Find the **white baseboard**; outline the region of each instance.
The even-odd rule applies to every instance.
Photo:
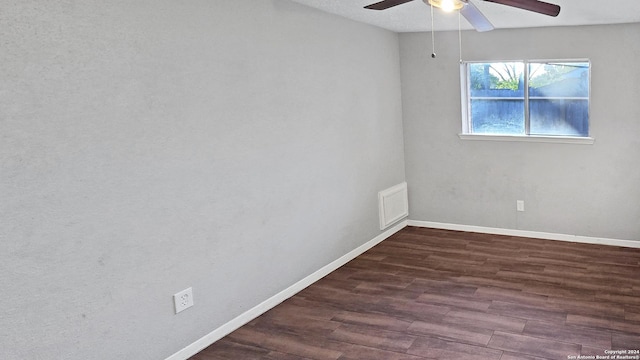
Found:
[[[165,360],[185,360],[237,329],[294,295],[302,290],[355,258],[407,226],[407,220],[403,220],[391,228],[377,236],[373,239],[346,254],[277,294],[261,303],[230,321],[169,357]]]
[[[615,239],[581,236],[521,230],[496,228],[477,226],[453,224],[425,221],[407,220],[409,226],[434,228],[438,229],[462,231],[502,235],[514,236],[573,242],[594,244],[615,246],[635,248],[640,248],[640,241]]]

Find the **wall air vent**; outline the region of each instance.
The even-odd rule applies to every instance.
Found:
[[[395,222],[408,216],[408,199],[407,182],[402,183],[382,191],[378,192],[379,204],[379,209],[380,229],[383,230],[394,224]]]

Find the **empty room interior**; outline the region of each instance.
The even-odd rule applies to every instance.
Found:
[[[562,9],[554,16],[516,7],[539,1],[462,1],[450,14],[421,0],[403,1],[384,10],[364,9],[375,0],[194,0],[86,1],[0,0],[0,331],[1,360],[70,359],[202,360],[207,359],[456,359],[535,360],[640,358],[640,5],[633,1],[552,1]],[[479,16],[493,24],[491,31],[476,31]]]

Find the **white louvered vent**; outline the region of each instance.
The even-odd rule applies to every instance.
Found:
[[[408,199],[407,182],[402,183],[382,191],[378,192],[379,202],[379,208],[380,228],[381,230],[385,229],[399,220],[408,216]]]

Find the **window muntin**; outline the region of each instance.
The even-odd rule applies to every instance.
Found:
[[[463,120],[463,134],[474,134],[524,136],[532,135],[539,136],[589,137],[589,94],[590,64],[588,60],[573,60],[569,61],[520,61],[498,62],[462,62]]]

